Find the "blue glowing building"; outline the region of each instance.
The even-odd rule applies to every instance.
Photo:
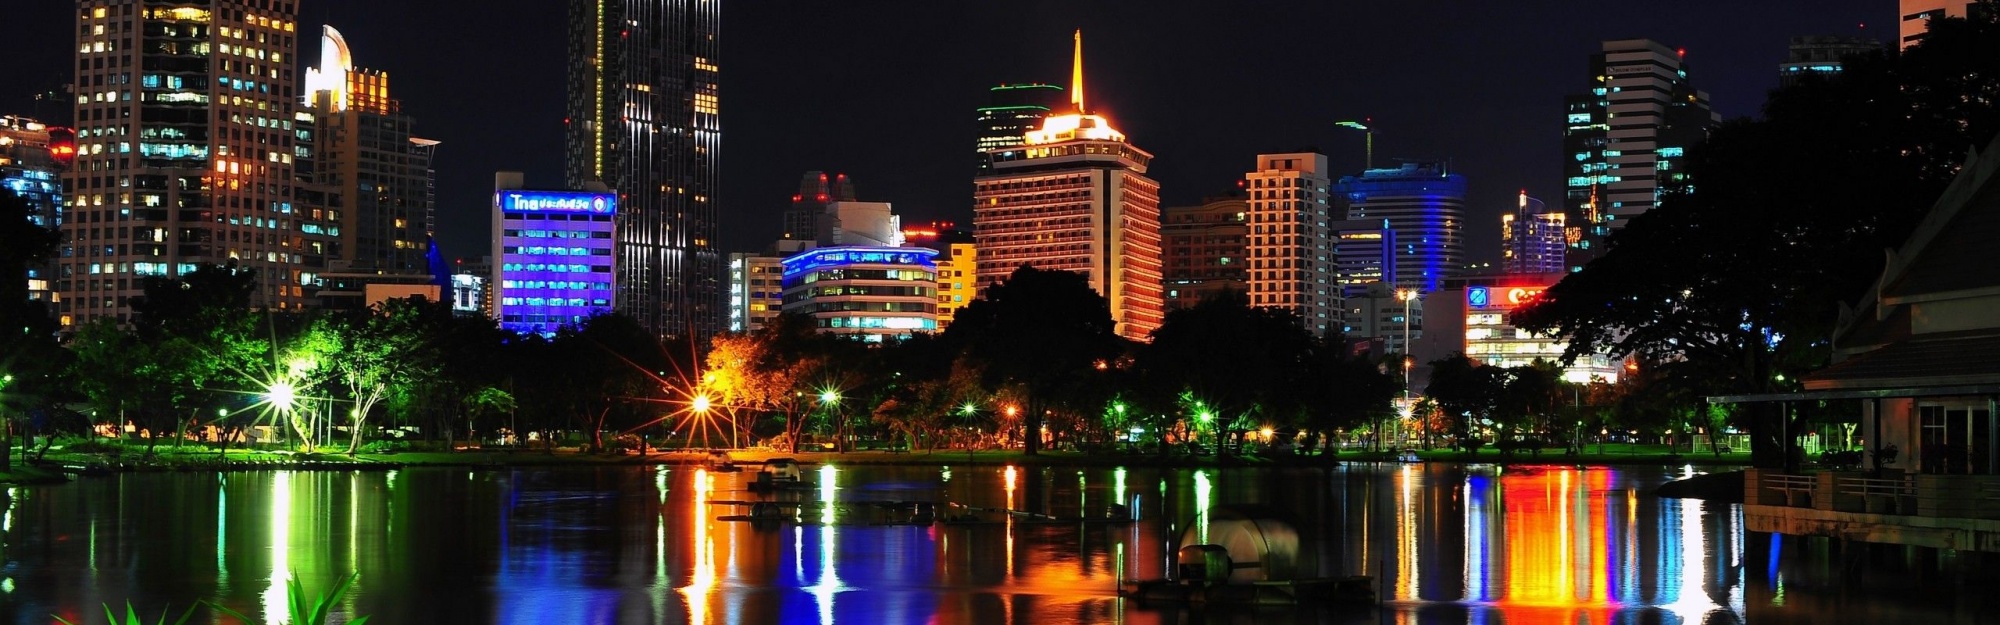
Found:
[[[783,260],[783,312],[809,315],[820,332],[856,337],[871,344],[916,333],[937,331],[937,250],[919,247],[831,247],[807,250]]]
[[[561,326],[577,324],[594,315],[611,311],[615,300],[615,221],[618,197],[612,193],[522,190],[520,173],[504,172],[498,175],[493,218],[493,245],[492,314],[503,328],[524,334],[553,335]]]
[[[1464,264],[1463,228],[1465,216],[1466,178],[1451,172],[1446,162],[1407,162],[1396,168],[1370,169],[1357,176],[1346,176],[1337,184],[1338,193],[1348,202],[1347,219],[1386,221],[1394,251],[1391,262],[1384,262],[1396,288],[1417,289],[1426,293],[1437,290],[1445,279],[1458,273]]]

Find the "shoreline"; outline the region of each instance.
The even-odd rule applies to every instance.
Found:
[[[681,450],[643,454],[586,454],[571,450],[463,450],[452,452],[410,452],[362,453],[351,458],[343,453],[319,454],[233,450],[227,456],[208,450],[189,452],[163,449],[151,459],[139,460],[123,455],[51,452],[46,460],[16,466],[14,473],[0,471],[0,484],[40,484],[66,482],[72,476],[86,477],[139,472],[219,472],[281,470],[370,471],[425,467],[454,467],[471,469],[704,465],[708,462],[709,451]],[[905,466],[987,466],[1030,465],[1197,468],[1329,468],[1352,462],[1364,463],[1598,467],[1695,466],[1727,471],[1747,466],[1747,459],[1704,455],[1684,456],[1657,454],[1516,455],[1510,459],[1492,453],[1420,452],[1418,462],[1401,462],[1393,452],[1344,452],[1331,456],[1231,456],[1136,453],[1095,453],[1056,451],[1030,456],[1018,451],[963,451],[909,452],[870,451],[789,453],[758,450],[733,450],[729,454],[735,462],[753,466],[772,458],[791,458],[802,464]]]

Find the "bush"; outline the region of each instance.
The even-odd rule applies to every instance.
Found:
[[[97,437],[91,437],[77,441],[65,444],[61,450],[66,452],[77,453],[95,453],[118,454],[123,452],[124,447],[117,442]]]
[[[410,441],[396,440],[378,440],[364,443],[361,448],[361,453],[378,454],[383,454],[410,451],[412,446]]]

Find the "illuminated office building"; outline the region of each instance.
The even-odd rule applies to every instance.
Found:
[[[1458,352],[1484,364],[1502,367],[1524,366],[1539,360],[1559,363],[1568,344],[1559,338],[1530,332],[1512,325],[1511,312],[1538,297],[1546,289],[1564,277],[1563,273],[1542,274],[1507,274],[1490,276],[1472,276],[1448,280],[1440,291],[1424,298],[1429,332],[1415,336],[1415,354],[1419,362],[1428,362]],[[1596,378],[1614,384],[1622,370],[1622,363],[1603,354],[1591,354],[1564,368],[1563,380],[1587,384]]]
[[[812,241],[817,239],[821,230],[820,220],[831,203],[857,201],[855,187],[846,174],[836,174],[831,177],[821,171],[807,171],[801,179],[799,192],[794,195],[790,206],[784,214],[784,230],[781,235],[781,239]]]
[[[722,0],[570,0],[568,113],[566,118],[567,184],[571,189],[598,182],[618,193],[618,308],[658,335],[689,335],[700,344],[724,326],[724,260],[717,247],[720,133],[718,43]]]
[[[905,245],[929,248],[940,252],[935,261],[937,268],[937,330],[944,331],[955,318],[956,313],[978,297],[977,266],[977,249],[971,232],[954,226],[951,222],[934,222],[926,225],[903,228]]]
[[[0,117],[0,188],[17,196],[26,204],[28,221],[38,226],[59,231],[64,229],[64,202],[61,184],[62,173],[73,160],[75,153],[73,134],[66,128],[53,128],[35,120],[11,116]],[[25,299],[55,303],[53,264],[27,267]],[[19,301],[13,288],[0,288],[0,293],[10,294],[9,300]]]
[[[937,331],[936,275],[935,250],[919,247],[890,248],[878,247],[830,247],[807,250],[783,260],[783,312],[810,316],[820,332],[853,337],[874,344],[916,333]]]
[[[974,230],[978,254],[978,284],[998,283],[1023,266],[1080,273],[1108,303],[1118,334],[1131,339],[1148,340],[1164,316],[1158,183],[1144,175],[1153,155],[1132,144],[1102,116],[1089,113],[1083,99],[1081,38],[1077,36],[1070,112],[1047,117],[1040,129],[1026,133],[1024,145],[990,152],[995,171],[975,178]]]
[[[1377,283],[1395,285],[1398,278],[1396,234],[1387,219],[1351,219],[1331,222],[1328,229],[1333,233],[1334,256],[1336,261],[1336,278],[1344,297],[1363,297],[1370,286]]]
[[[993,171],[990,151],[1002,151],[1023,145],[1026,133],[1037,129],[1045,118],[1062,103],[1063,90],[1060,86],[1040,83],[1001,84],[989,89],[989,103],[976,111],[979,133],[976,143],[976,161],[977,175],[986,175]]]
[[[1170,309],[1187,308],[1224,291],[1248,293],[1247,246],[1249,202],[1243,197],[1209,198],[1200,205],[1163,208],[1161,229],[1166,303]]]
[[[1247,279],[1251,306],[1292,311],[1315,336],[1341,332],[1344,303],[1337,279],[1336,234],[1330,228],[1333,199],[1326,156],[1314,153],[1259,154],[1257,170],[1245,174],[1250,195],[1248,220]]]
[[[65,177],[68,234],[57,264],[60,320],[67,328],[99,318],[130,321],[130,299],[140,294],[145,276],[180,276],[203,264],[233,264],[255,276],[254,304],[275,309],[299,309],[310,300],[301,278],[319,269],[308,249],[322,237],[304,230],[311,217],[300,215],[292,197],[296,87],[293,53],[297,48],[295,3],[146,3],[106,0],[78,1],[75,111],[77,161]]]
[[[1602,51],[1591,56],[1589,67],[1589,92],[1565,97],[1566,118],[1564,151],[1567,264],[1572,272],[1601,254],[1605,238],[1628,221],[1656,206],[1664,191],[1682,182],[1685,150],[1702,141],[1721,118],[1711,109],[1708,94],[1690,85],[1683,52],[1651,40],[1618,40],[1602,42]]]
[[[1881,51],[1881,42],[1861,37],[1827,36],[1792,37],[1789,44],[1786,61],[1780,64],[1780,87],[1795,85],[1806,76],[1815,75],[1830,77],[1842,71],[1847,58],[1873,54]]]
[[[781,239],[761,253],[738,252],[729,254],[728,306],[729,310],[727,331],[737,333],[755,333],[781,314],[783,308],[782,265],[783,258],[814,247],[812,241]]]
[[[1967,18],[1976,7],[1978,3],[1971,0],[1900,0],[1899,6],[1900,26],[1900,46],[1905,49],[1921,41],[1927,31],[1929,20],[1946,17]]]
[[[431,157],[439,142],[412,136],[413,119],[401,113],[399,102],[390,96],[388,73],[356,67],[353,55],[341,33],[329,26],[323,28],[319,65],[306,70],[304,107],[298,113],[311,116],[314,133],[308,150],[299,150],[297,168],[326,193],[327,209],[337,213],[339,226],[336,271],[361,278],[367,274],[383,275],[385,284],[408,280],[396,276],[426,276],[429,271],[426,256],[430,235],[434,232]]]
[[[1562,273],[1565,266],[1565,214],[1549,211],[1543,201],[1529,197],[1524,191],[1519,194],[1515,212],[1502,215],[1503,251],[1503,270],[1508,273]]]
[[[1396,168],[1370,169],[1357,176],[1341,178],[1337,188],[1348,203],[1348,220],[1383,220],[1393,233],[1394,275],[1393,284],[1398,288],[1419,290],[1426,293],[1436,290],[1445,278],[1455,275],[1464,265],[1463,233],[1467,184],[1464,176],[1451,172],[1446,162],[1407,162]]]
[[[490,283],[493,318],[505,329],[524,334],[551,336],[562,326],[578,324],[594,315],[612,311],[617,289],[616,233],[619,196],[602,192],[524,190],[519,172],[500,172],[497,176],[492,218],[493,240],[493,276]]]
[[[1381,341],[1384,353],[1406,354],[1406,347],[1412,340],[1421,340],[1424,332],[1423,317],[1423,297],[1405,297],[1410,293],[1381,282],[1369,282],[1355,295],[1349,296],[1344,300],[1347,310],[1344,319],[1346,325],[1344,334],[1349,339],[1373,339]]]

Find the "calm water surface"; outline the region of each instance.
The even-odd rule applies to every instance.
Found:
[[[807,466],[814,489],[778,495],[801,519],[772,529],[717,517],[746,513],[752,473],[710,474],[692,467],[502,470],[418,469],[373,473],[134,474],[82,480],[66,486],[10,489],[0,524],[0,623],[51,623],[51,613],[73,619],[128,601],[151,612],[205,599],[277,621],[288,571],[319,589],[351,570],[362,574],[344,609],[379,623],[1011,624],[1120,623],[1697,623],[1982,622],[1982,593],[1965,590],[1954,560],[1896,550],[1844,554],[1821,542],[1746,537],[1736,506],[1651,498],[1644,492],[1686,470],[1458,467],[1451,465],[1352,465],[1334,470]],[[1233,506],[1266,518],[1291,518],[1300,539],[1296,562],[1310,574],[1374,574],[1386,600],[1381,607],[1192,610],[1142,605],[1115,597],[1117,579],[1161,577],[1176,535],[1211,531],[1214,543],[1233,539],[1197,511]],[[966,525],[895,525],[894,514],[866,501],[941,501],[1070,517],[1126,501],[1143,519],[1132,524],[1001,522]]]

